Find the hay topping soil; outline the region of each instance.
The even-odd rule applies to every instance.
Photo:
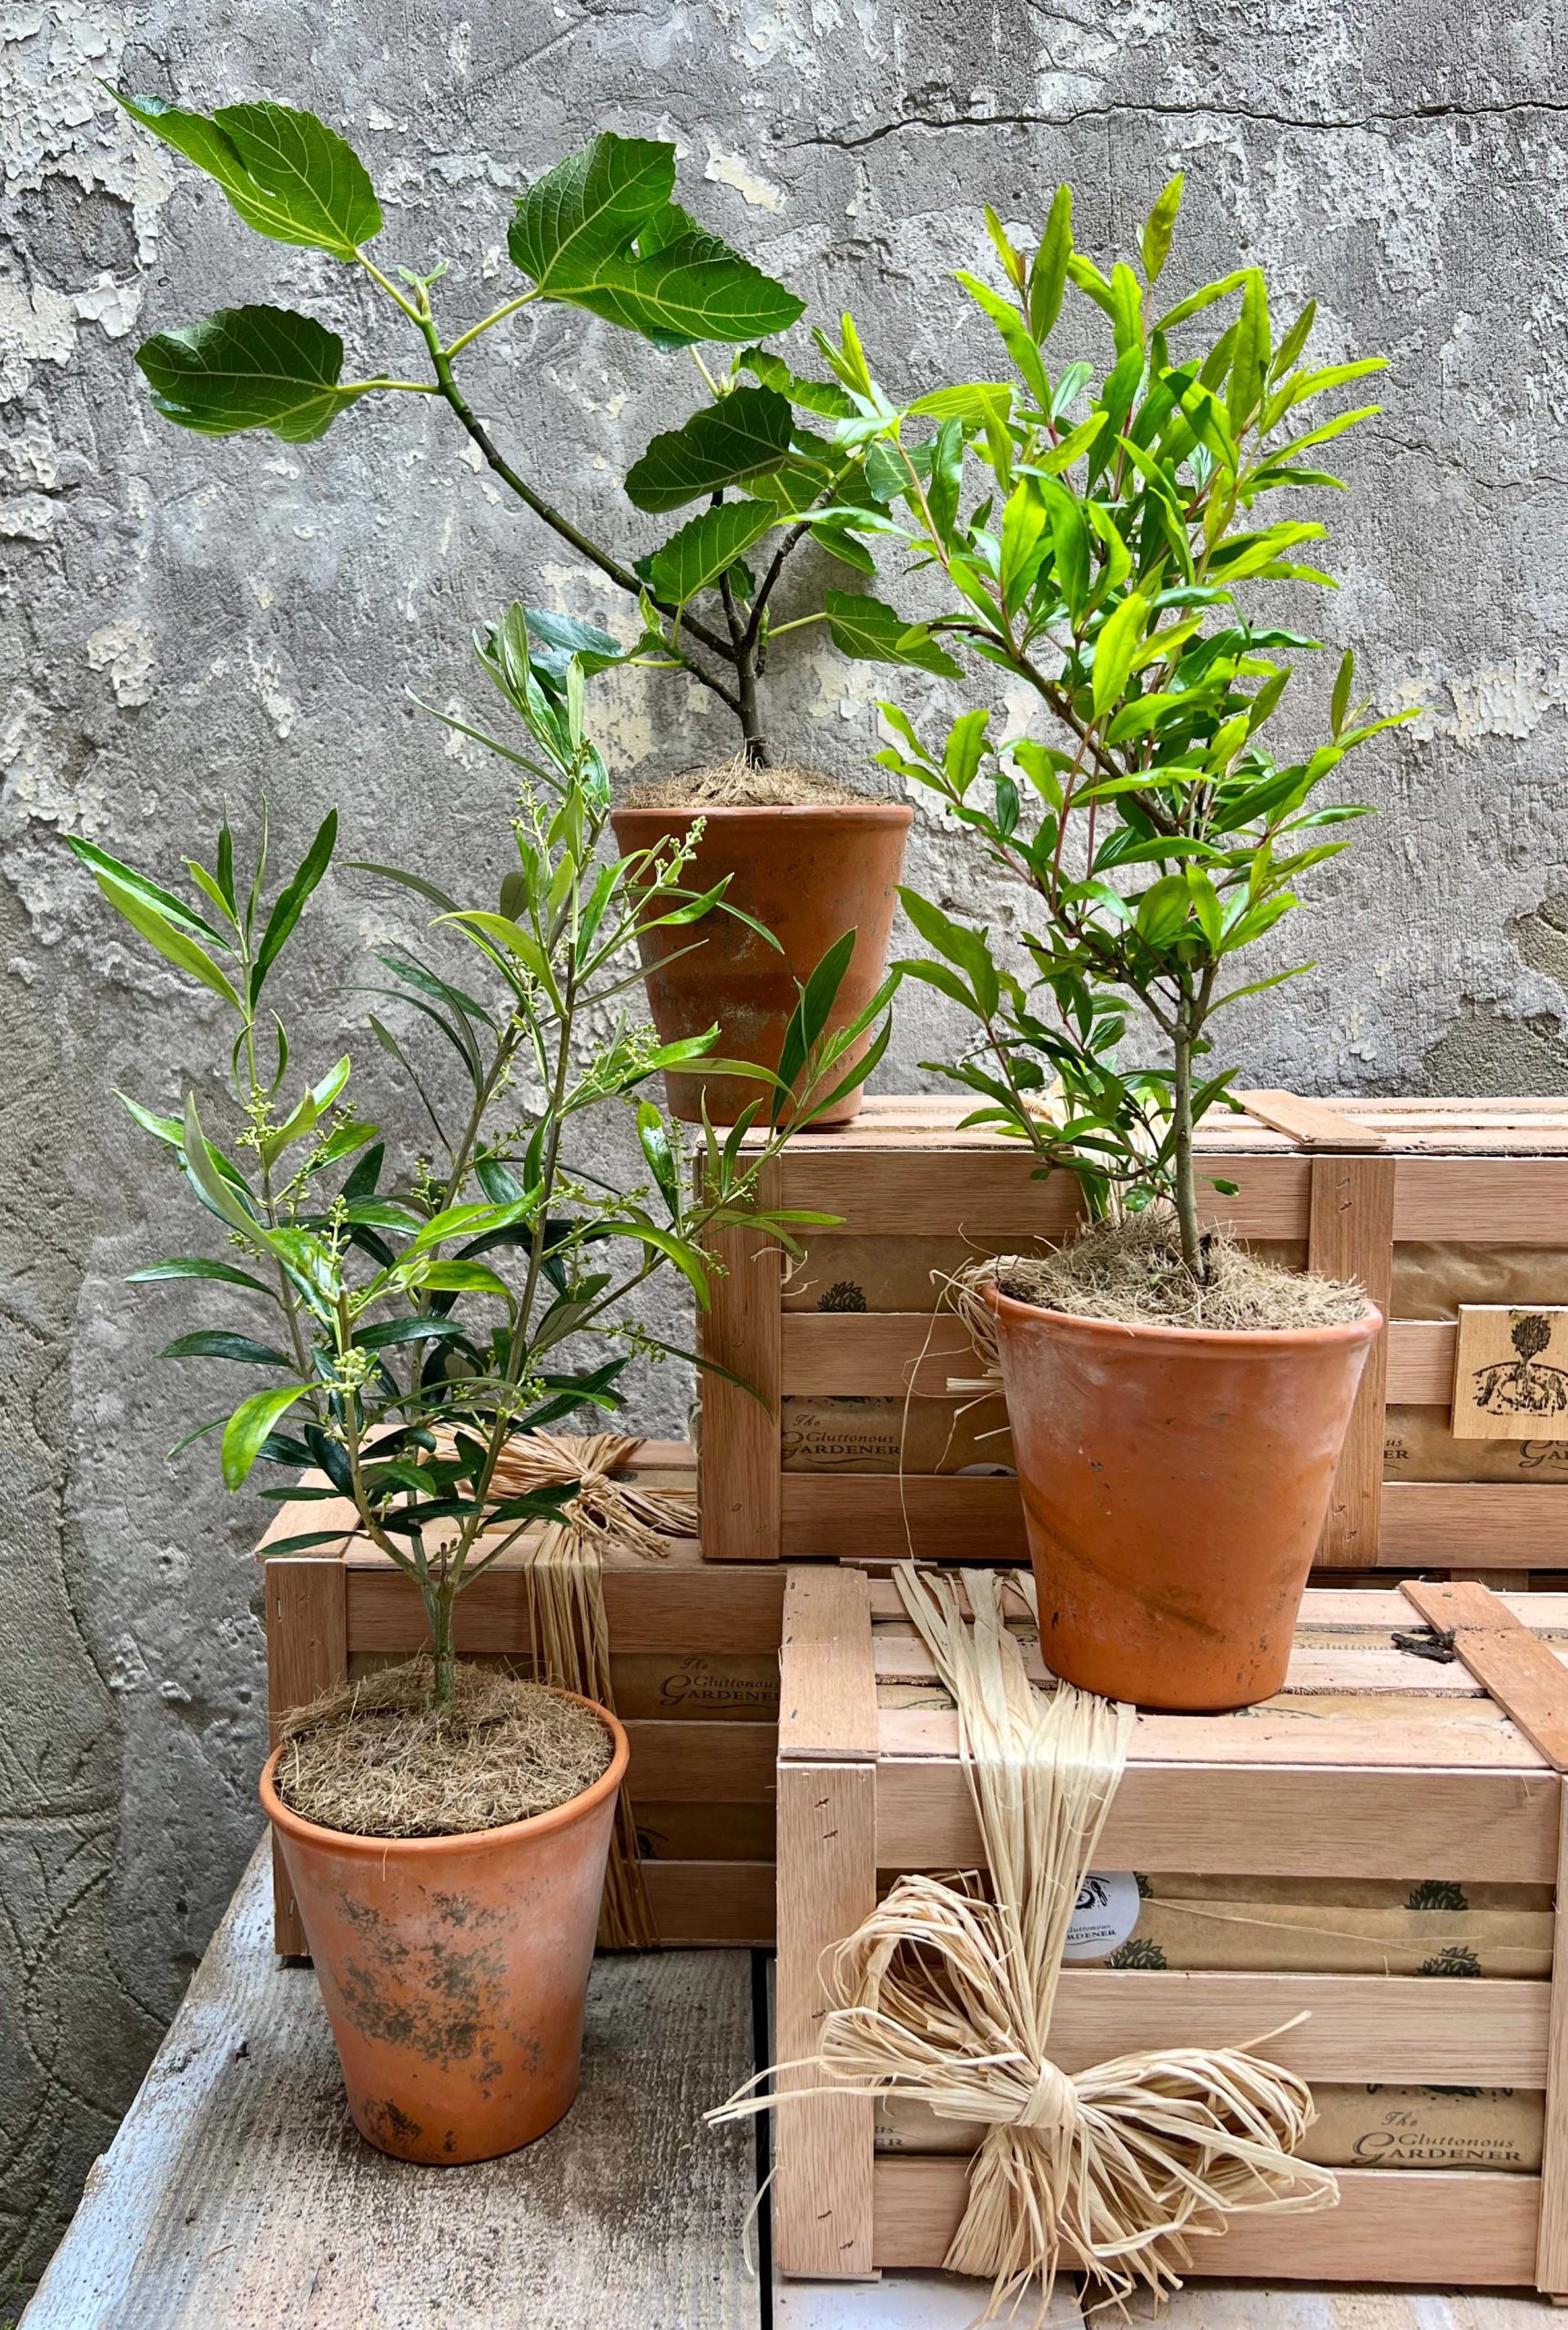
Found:
[[[1361,1286],[1283,1269],[1213,1233],[1204,1241],[1209,1273],[1207,1284],[1197,1286],[1183,1265],[1173,1221],[1151,1211],[1116,1223],[1094,1222],[1059,1248],[1041,1255],[997,1257],[988,1271],[1001,1292],[1021,1302],[1077,1316],[1128,1324],[1172,1325],[1214,1332],[1299,1331],[1353,1322],[1366,1315],[1367,1298]]]
[[[708,808],[769,806],[865,806],[868,796],[819,771],[795,765],[753,767],[742,754],[723,765],[693,767],[676,775],[638,785],[627,795],[624,805],[635,809],[699,810]]]
[[[458,1666],[450,1705],[439,1713],[432,1707],[433,1662],[425,1656],[334,1687],[287,1717],[276,1786],[284,1804],[302,1818],[349,1834],[381,1838],[417,1838],[481,1831],[531,1818],[569,1802],[602,1776],[612,1758],[611,1736],[592,1712],[540,1685],[473,1666]]]

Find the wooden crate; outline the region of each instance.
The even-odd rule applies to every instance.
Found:
[[[609,1555],[602,1576],[614,1693],[632,1743],[629,1790],[643,1848],[646,1887],[659,1942],[674,1946],[770,1944],[774,1935],[774,1778],[784,1577],[779,1570],[720,1569],[703,1562],[692,1540],[671,1539],[665,1561]],[[412,1582],[353,1530],[352,1506],[320,1504],[308,1507],[318,1528],[345,1522],[343,1541],[308,1555],[271,1557],[261,1544],[270,1716],[274,1735],[282,1714],[369,1665],[413,1655],[427,1640],[422,1607]],[[456,1648],[467,1657],[525,1659],[531,1651],[525,1599],[514,1556],[504,1556],[462,1594],[455,1612]],[[650,1489],[693,1488],[693,1454],[686,1444],[648,1444],[634,1475]],[[275,1858],[276,1949],[302,1955],[307,1946],[279,1859]],[[297,1533],[298,1514],[274,1524],[274,1536]]]
[[[1568,1676],[1543,1630],[1568,1645],[1568,1596],[1496,1596],[1479,1584],[1443,1583],[1377,1595],[1311,1592],[1287,1693],[1240,1717],[1143,1716],[1098,1859],[1104,1869],[1326,1879],[1373,1878],[1557,1887],[1553,1980],[1065,1969],[1051,2034],[1051,2054],[1068,2072],[1148,2045],[1241,2042],[1310,2013],[1270,2050],[1312,2082],[1513,2087],[1544,2094],[1544,2155],[1541,2174],[1414,2169],[1341,2171],[1340,2206],[1318,2216],[1241,2218],[1221,2236],[1194,2243],[1193,2274],[1276,2279],[1568,2288],[1568,1892],[1558,1883],[1565,1838],[1562,1771],[1568,1759]],[[779,1785],[779,1952],[775,2062],[810,2057],[824,2006],[818,1960],[869,1914],[887,1872],[975,1868],[983,1849],[950,1707],[912,1706],[897,1678],[931,1679],[930,1657],[905,1622],[894,1586],[849,1568],[801,1566],[786,1585]],[[871,2101],[831,2094],[784,2102],[777,2112],[774,2256],[785,2274],[853,2278],[942,2262],[965,2205],[965,2158],[875,2150]],[[1454,1634],[1462,1664],[1437,1665],[1396,1650],[1393,1632],[1420,1629],[1419,1611]]]
[[[787,1308],[779,1255],[750,1233],[734,1232],[701,1330],[704,1352],[763,1393],[764,1405],[711,1374],[703,1379],[700,1470],[703,1552],[713,1560],[787,1560],[836,1555],[846,1544],[865,1554],[1010,1562],[1027,1557],[1021,1502],[1014,1481],[944,1473],[784,1470],[780,1444],[784,1400],[927,1396],[976,1370],[965,1336],[950,1314],[933,1324],[930,1308],[863,1312]],[[1448,1241],[1515,1250],[1561,1245],[1568,1269],[1568,1102],[1310,1100],[1273,1092],[1247,1094],[1245,1116],[1209,1115],[1201,1129],[1202,1170],[1237,1184],[1235,1196],[1200,1190],[1205,1216],[1244,1240],[1286,1243],[1324,1275],[1358,1278],[1388,1313],[1397,1250]],[[1519,1587],[1537,1570],[1568,1569],[1568,1433],[1564,1433],[1563,1483],[1383,1479],[1385,1407],[1446,1409],[1452,1400],[1457,1330],[1454,1319],[1394,1320],[1369,1359],[1318,1558],[1321,1569],[1483,1569]],[[843,1234],[880,1241],[961,1240],[978,1254],[1061,1238],[1079,1217],[1077,1184],[1066,1171],[1036,1180],[1027,1151],[987,1130],[958,1131],[962,1101],[871,1098],[854,1126],[796,1141],[767,1170],[769,1202],[838,1216]]]

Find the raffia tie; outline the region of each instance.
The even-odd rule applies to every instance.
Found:
[[[520,1560],[536,1677],[614,1708],[609,1636],[602,1581],[603,1554],[612,1547],[649,1560],[667,1558],[670,1538],[695,1536],[698,1527],[690,1500],[645,1489],[622,1476],[643,1446],[639,1439],[608,1433],[584,1436],[541,1433],[511,1440],[495,1471],[497,1494],[515,1494],[575,1479],[580,1486],[559,1523],[551,1523],[523,1541]],[[648,1948],[656,1940],[642,1876],[639,1839],[624,1789],[617,1805],[599,1933],[601,1948]]]
[[[974,1625],[966,1624],[956,1581],[903,1565],[895,1572],[905,1604],[957,1707],[960,1745],[992,1875],[989,1892],[976,1877],[902,1876],[868,1920],[823,1961],[829,2007],[813,2062],[824,2085],[773,2097],[738,2096],[715,2118],[770,2108],[804,2092],[917,2097],[939,2117],[985,2123],[964,2215],[945,2262],[951,2271],[992,2279],[987,2321],[1037,2287],[1041,2321],[1065,2251],[1115,2303],[1142,2286],[1159,2298],[1179,2285],[1189,2237],[1217,2234],[1237,2212],[1321,2210],[1339,2198],[1331,2172],[1291,2156],[1314,2115],[1306,2083],[1247,2046],[1140,2051],[1068,2075],[1047,2051],[1068,1925],[1128,1757],[1134,1711],[1060,1683],[1046,1693],[1030,1685],[1019,1647],[1003,1623],[998,1578],[989,1571],[965,1574]],[[1032,1579],[1011,1581],[1034,1611]]]

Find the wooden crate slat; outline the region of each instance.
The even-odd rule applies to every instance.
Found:
[[[1397,1693],[1412,1697],[1479,1701],[1482,1687],[1463,1664],[1421,1660],[1393,1647],[1385,1640],[1327,1645],[1295,1643],[1280,1699],[1309,1699],[1320,1695],[1379,1697]],[[874,1640],[874,1662],[878,1683],[935,1684],[936,1668],[925,1641],[909,1627],[878,1626]],[[1049,1677],[1037,1641],[1032,1636],[1022,1645],[1026,1666],[1033,1681],[1043,1682]],[[1543,1650],[1561,1673],[1568,1652]]]
[[[777,1559],[779,1534],[780,1425],[779,1372],[782,1258],[779,1247],[751,1230],[723,1231],[715,1239],[709,1307],[703,1314],[703,1355],[740,1382],[710,1372],[703,1374],[699,1473],[703,1551],[710,1560]],[[771,1211],[779,1204],[776,1165],[763,1166],[756,1189],[759,1205]]]
[[[785,1312],[782,1316],[781,1388],[784,1396],[899,1397],[912,1392],[916,1398],[972,1399],[984,1370],[963,1328],[950,1313],[901,1312],[835,1313]],[[1393,1322],[1388,1331],[1388,1401],[1391,1405],[1448,1405],[1452,1397],[1456,1328],[1451,1322]],[[963,1393],[950,1389],[950,1378],[965,1385]]]
[[[1568,1770],[1568,1680],[1558,1657],[1482,1584],[1410,1581],[1401,1591],[1433,1628],[1451,1634],[1460,1660],[1556,1770]]]
[[[1356,2084],[1372,2082],[1545,2088],[1552,1986],[1545,1981],[1428,1977],[1141,1971],[1070,1966],[1063,1970],[1051,2025],[1049,2051],[1060,2068],[1073,2073],[1127,2051],[1171,2044],[1219,2047],[1252,2043],[1265,2031],[1280,2032],[1259,2051],[1312,2081]],[[1281,2026],[1304,2012],[1310,2019],[1290,2031]]]
[[[966,1153],[956,1162],[939,1150],[914,1150],[902,1147],[860,1154],[836,1138],[816,1143],[803,1140],[786,1150],[779,1169],[784,1204],[839,1214],[845,1233],[962,1237],[1005,1251],[1040,1237],[1061,1239],[1080,1217],[1077,1181],[1066,1172],[1031,1180],[1032,1157],[1015,1146],[999,1155],[994,1147]],[[1306,1238],[1311,1162],[1302,1155],[1284,1153],[1237,1161],[1238,1194],[1230,1197],[1207,1188],[1200,1192],[1200,1212],[1211,1224],[1231,1226],[1239,1236],[1264,1239]]]
[[[878,1750],[878,1712],[872,1664],[869,1580],[857,1569],[835,1566],[794,1571],[787,1580],[784,1613],[778,1736],[780,1755],[835,1762],[874,1761]]]
[[[875,1905],[875,1769],[870,1763],[781,1765],[779,1778],[780,1858],[785,1869],[810,1866],[810,1885],[780,1882],[778,1904],[778,1977],[775,2059],[781,2063],[803,2063],[815,2053],[825,2002],[817,1970],[824,1950],[855,1930]],[[826,2096],[800,2110],[784,2105],[776,2118],[774,2235],[778,2255],[791,2273],[830,2278],[864,2277],[873,2271],[872,2179],[875,2108],[870,2097]],[[780,2072],[775,2084],[782,2092],[816,2083],[808,2070]]]
[[[1360,1283],[1387,1321],[1391,1308],[1393,1261],[1392,1237],[1396,1166],[1392,1158],[1325,1156],[1313,1159],[1308,1255],[1309,1267],[1326,1278]],[[1368,1352],[1333,1484],[1317,1561],[1323,1567],[1360,1567],[1377,1554],[1381,1501],[1388,1338],[1385,1327]]]
[[[654,1928],[661,1947],[710,1946],[744,1948],[772,1947],[775,1931],[775,1871],[774,1862],[712,1861],[708,1862],[644,1859],[641,1867]]]
[[[1559,1882],[1555,1906],[1551,2015],[1548,2037],[1549,2083],[1544,2120],[1539,2232],[1535,2279],[1539,2290],[1568,2296],[1568,1882]],[[1561,1787],[1559,1875],[1568,1867],[1568,1784]]]
[[[1379,1566],[1431,1564],[1476,1568],[1568,1568],[1568,1487],[1543,1484],[1386,1482],[1383,1488],[1381,1530],[1376,1559]]]
[[[1133,1753],[1140,1761],[1200,1765],[1219,1771],[1237,1767],[1287,1766],[1305,1768],[1419,1769],[1437,1776],[1449,1770],[1512,1772],[1545,1769],[1545,1760],[1485,1698],[1417,1696],[1380,1707],[1375,1700],[1309,1697],[1270,1703],[1242,1723],[1216,1731],[1185,1715],[1139,1714]],[[949,1757],[956,1752],[956,1718],[949,1707],[883,1707],[879,1718],[883,1754],[905,1759]]]
[[[1390,1405],[1429,1405],[1447,1408],[1451,1403],[1458,1328],[1451,1322],[1407,1322],[1391,1321],[1388,1335],[1386,1398]]]
[[[634,1801],[703,1802],[730,1803],[773,1799],[777,1735],[774,1724],[715,1723],[675,1717],[666,1720],[629,1720],[625,1725],[632,1751],[627,1786]]]
[[[923,1556],[1023,1563],[1029,1557],[1017,1481],[1010,1477],[983,1477],[839,1474],[788,1474],[782,1476],[783,1552],[785,1559],[836,1558],[843,1551],[900,1557],[912,1549]]]
[[[282,1555],[269,1560],[264,1569],[264,1613],[270,1746],[278,1746],[282,1717],[348,1677],[347,1603],[344,1571],[339,1561]],[[275,1950],[282,1956],[308,1955],[308,1944],[281,1850],[274,1834],[272,1849]]]
[[[606,1566],[602,1581],[612,1646],[619,1652],[765,1652],[778,1647],[784,1578],[777,1567],[707,1568],[695,1555],[688,1565],[646,1564],[624,1571]],[[424,1642],[422,1608],[414,1584],[389,1567],[357,1567],[350,1563],[346,1569],[349,1636],[356,1650],[411,1652]],[[530,1648],[523,1584],[517,1572],[496,1568],[465,1589],[456,1604],[454,1633],[460,1655],[524,1655]]]
[[[917,1312],[853,1313],[785,1312],[782,1320],[782,1389],[784,1396],[894,1396],[914,1390],[916,1396],[949,1398],[948,1379],[956,1376],[971,1383],[982,1375],[982,1364],[960,1322],[952,1315]]]
[[[1521,2174],[1478,2172],[1349,2170],[1338,2172],[1340,2197],[1337,2209],[1310,2214],[1234,2218],[1224,2234],[1193,2242],[1191,2274],[1267,2280],[1441,2283],[1445,2285],[1515,2287],[1533,2281],[1542,2180]],[[875,2257],[876,2267],[940,2267],[964,2211],[967,2165],[961,2157],[886,2155],[875,2162]]]
[[[1362,1151],[1382,1146],[1382,1137],[1372,1126],[1351,1119],[1335,1104],[1299,1096],[1280,1089],[1237,1090],[1232,1095],[1256,1122],[1284,1133],[1309,1150]]]
[[[1558,1780],[1550,1773],[1234,1766],[1191,1765],[1129,1765],[1121,1782],[1098,1855],[1105,1867],[1170,1874],[1419,1879],[1553,1884],[1557,1869]],[[983,1849],[967,1784],[956,1764],[938,1758],[885,1759],[877,1766],[877,1860],[883,1869],[974,1867]]]
[[[1540,1244],[1553,1242],[1553,1228],[1568,1219],[1568,1160],[1495,1157],[1449,1160],[1418,1157],[1400,1160],[1396,1172],[1393,1238],[1398,1241],[1468,1239],[1489,1244]]]

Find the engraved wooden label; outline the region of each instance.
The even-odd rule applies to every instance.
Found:
[[[1460,1306],[1451,1430],[1455,1438],[1519,1441],[1568,1441],[1568,1306],[1523,1308],[1497,1305]]]

